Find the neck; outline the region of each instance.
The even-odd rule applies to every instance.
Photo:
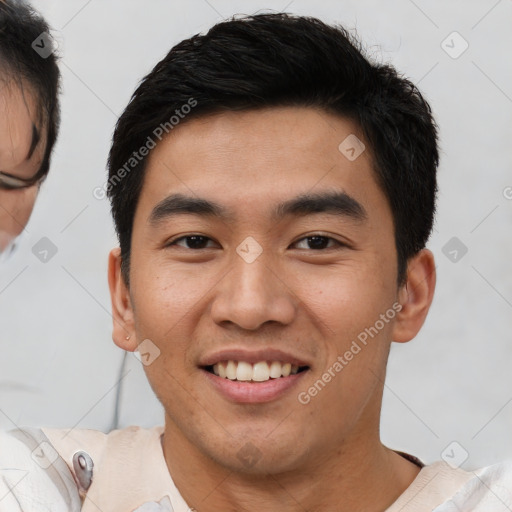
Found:
[[[233,471],[217,463],[202,453],[181,434],[167,417],[163,443],[164,455],[171,475],[179,491],[189,506],[199,512],[259,512],[263,510],[279,510],[283,512],[302,512],[309,509],[317,512],[340,511],[384,511],[404,492],[418,474],[420,468],[381,444],[378,434],[371,438],[359,435],[360,440],[354,439],[307,463],[294,470],[280,473],[247,474]]]

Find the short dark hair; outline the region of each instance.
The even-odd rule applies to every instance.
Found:
[[[134,214],[143,183],[146,158],[139,158],[126,173],[126,165],[136,149],[142,147],[158,126],[164,126],[175,113],[192,98],[196,105],[182,122],[212,113],[284,106],[301,106],[319,108],[357,122],[370,148],[377,182],[387,197],[393,215],[398,264],[398,284],[404,283],[408,260],[424,247],[430,235],[434,219],[437,188],[436,171],[438,165],[437,128],[429,105],[416,87],[388,64],[372,63],[364,54],[361,44],[341,26],[330,26],[315,18],[278,13],[236,17],[213,26],[205,35],[198,34],[177,44],[170,51],[141,82],[117,123],[109,156],[109,185],[107,189],[121,249],[123,277],[129,284],[129,265]],[[118,174],[124,167],[123,180]]]
[[[60,73],[55,52],[42,56],[33,48],[33,43],[44,34],[49,38],[50,28],[46,21],[26,2],[19,0],[0,0],[0,76],[4,82],[14,81],[23,89],[27,84],[35,95],[40,121],[46,129],[46,146],[43,161],[36,175],[38,179],[43,179],[49,171],[51,155],[58,134],[60,122],[60,110],[58,97],[60,85]]]

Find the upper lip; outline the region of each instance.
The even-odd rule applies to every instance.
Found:
[[[254,364],[263,361],[280,361],[284,363],[290,363],[299,367],[306,366],[311,366],[308,362],[287,352],[276,349],[269,348],[257,350],[250,350],[233,348],[221,350],[205,356],[200,360],[199,365],[204,367],[213,365],[222,361],[242,361]]]

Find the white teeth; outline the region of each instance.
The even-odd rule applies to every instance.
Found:
[[[242,362],[244,361],[238,363],[236,375],[238,381],[248,381],[252,380],[253,370],[252,365],[246,362]]]
[[[252,380],[260,382],[269,380],[270,376],[269,368],[267,363],[265,362],[259,362],[254,365],[253,364]]]
[[[228,361],[226,368],[226,377],[231,380],[236,380],[237,374],[237,364],[233,361]]]
[[[214,365],[218,367],[218,376],[225,378],[227,377],[226,368],[227,363],[223,362],[222,362],[217,365]],[[214,370],[215,372],[215,369]]]
[[[282,363],[279,361],[273,361],[269,363],[266,361],[262,361],[252,364],[242,361],[239,362],[230,360],[228,361],[223,361],[213,365],[213,373],[222,378],[226,378],[232,380],[261,382],[282,377],[286,377],[297,374],[299,369],[299,365],[293,365],[290,363]]]
[[[273,361],[270,366],[270,377],[273,378],[277,378],[281,377],[281,363],[277,361]]]

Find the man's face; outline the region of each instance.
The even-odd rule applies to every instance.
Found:
[[[40,168],[44,155],[44,145],[37,127],[36,105],[34,97],[26,88],[22,91],[17,84],[0,81],[0,171],[14,177],[28,180],[34,176]],[[12,240],[22,232],[30,217],[38,191],[38,185],[18,190],[12,190],[2,187],[0,182],[0,253],[7,247]]]
[[[393,306],[398,299],[397,262],[392,215],[386,197],[377,185],[368,150],[354,160],[350,148],[343,153],[337,147],[350,135],[364,138],[354,123],[318,110],[291,107],[222,114],[190,121],[178,127],[151,152],[135,217],[132,236],[129,299],[136,340],[145,356],[147,377],[166,410],[166,435],[232,470],[273,473],[299,467],[309,460],[319,463],[344,443],[378,434],[379,413],[386,361],[394,324]],[[253,378],[262,382],[232,380],[215,375],[229,360],[241,379]],[[292,376],[268,379],[269,369],[287,374],[292,364]],[[214,203],[221,212],[206,203]]]

